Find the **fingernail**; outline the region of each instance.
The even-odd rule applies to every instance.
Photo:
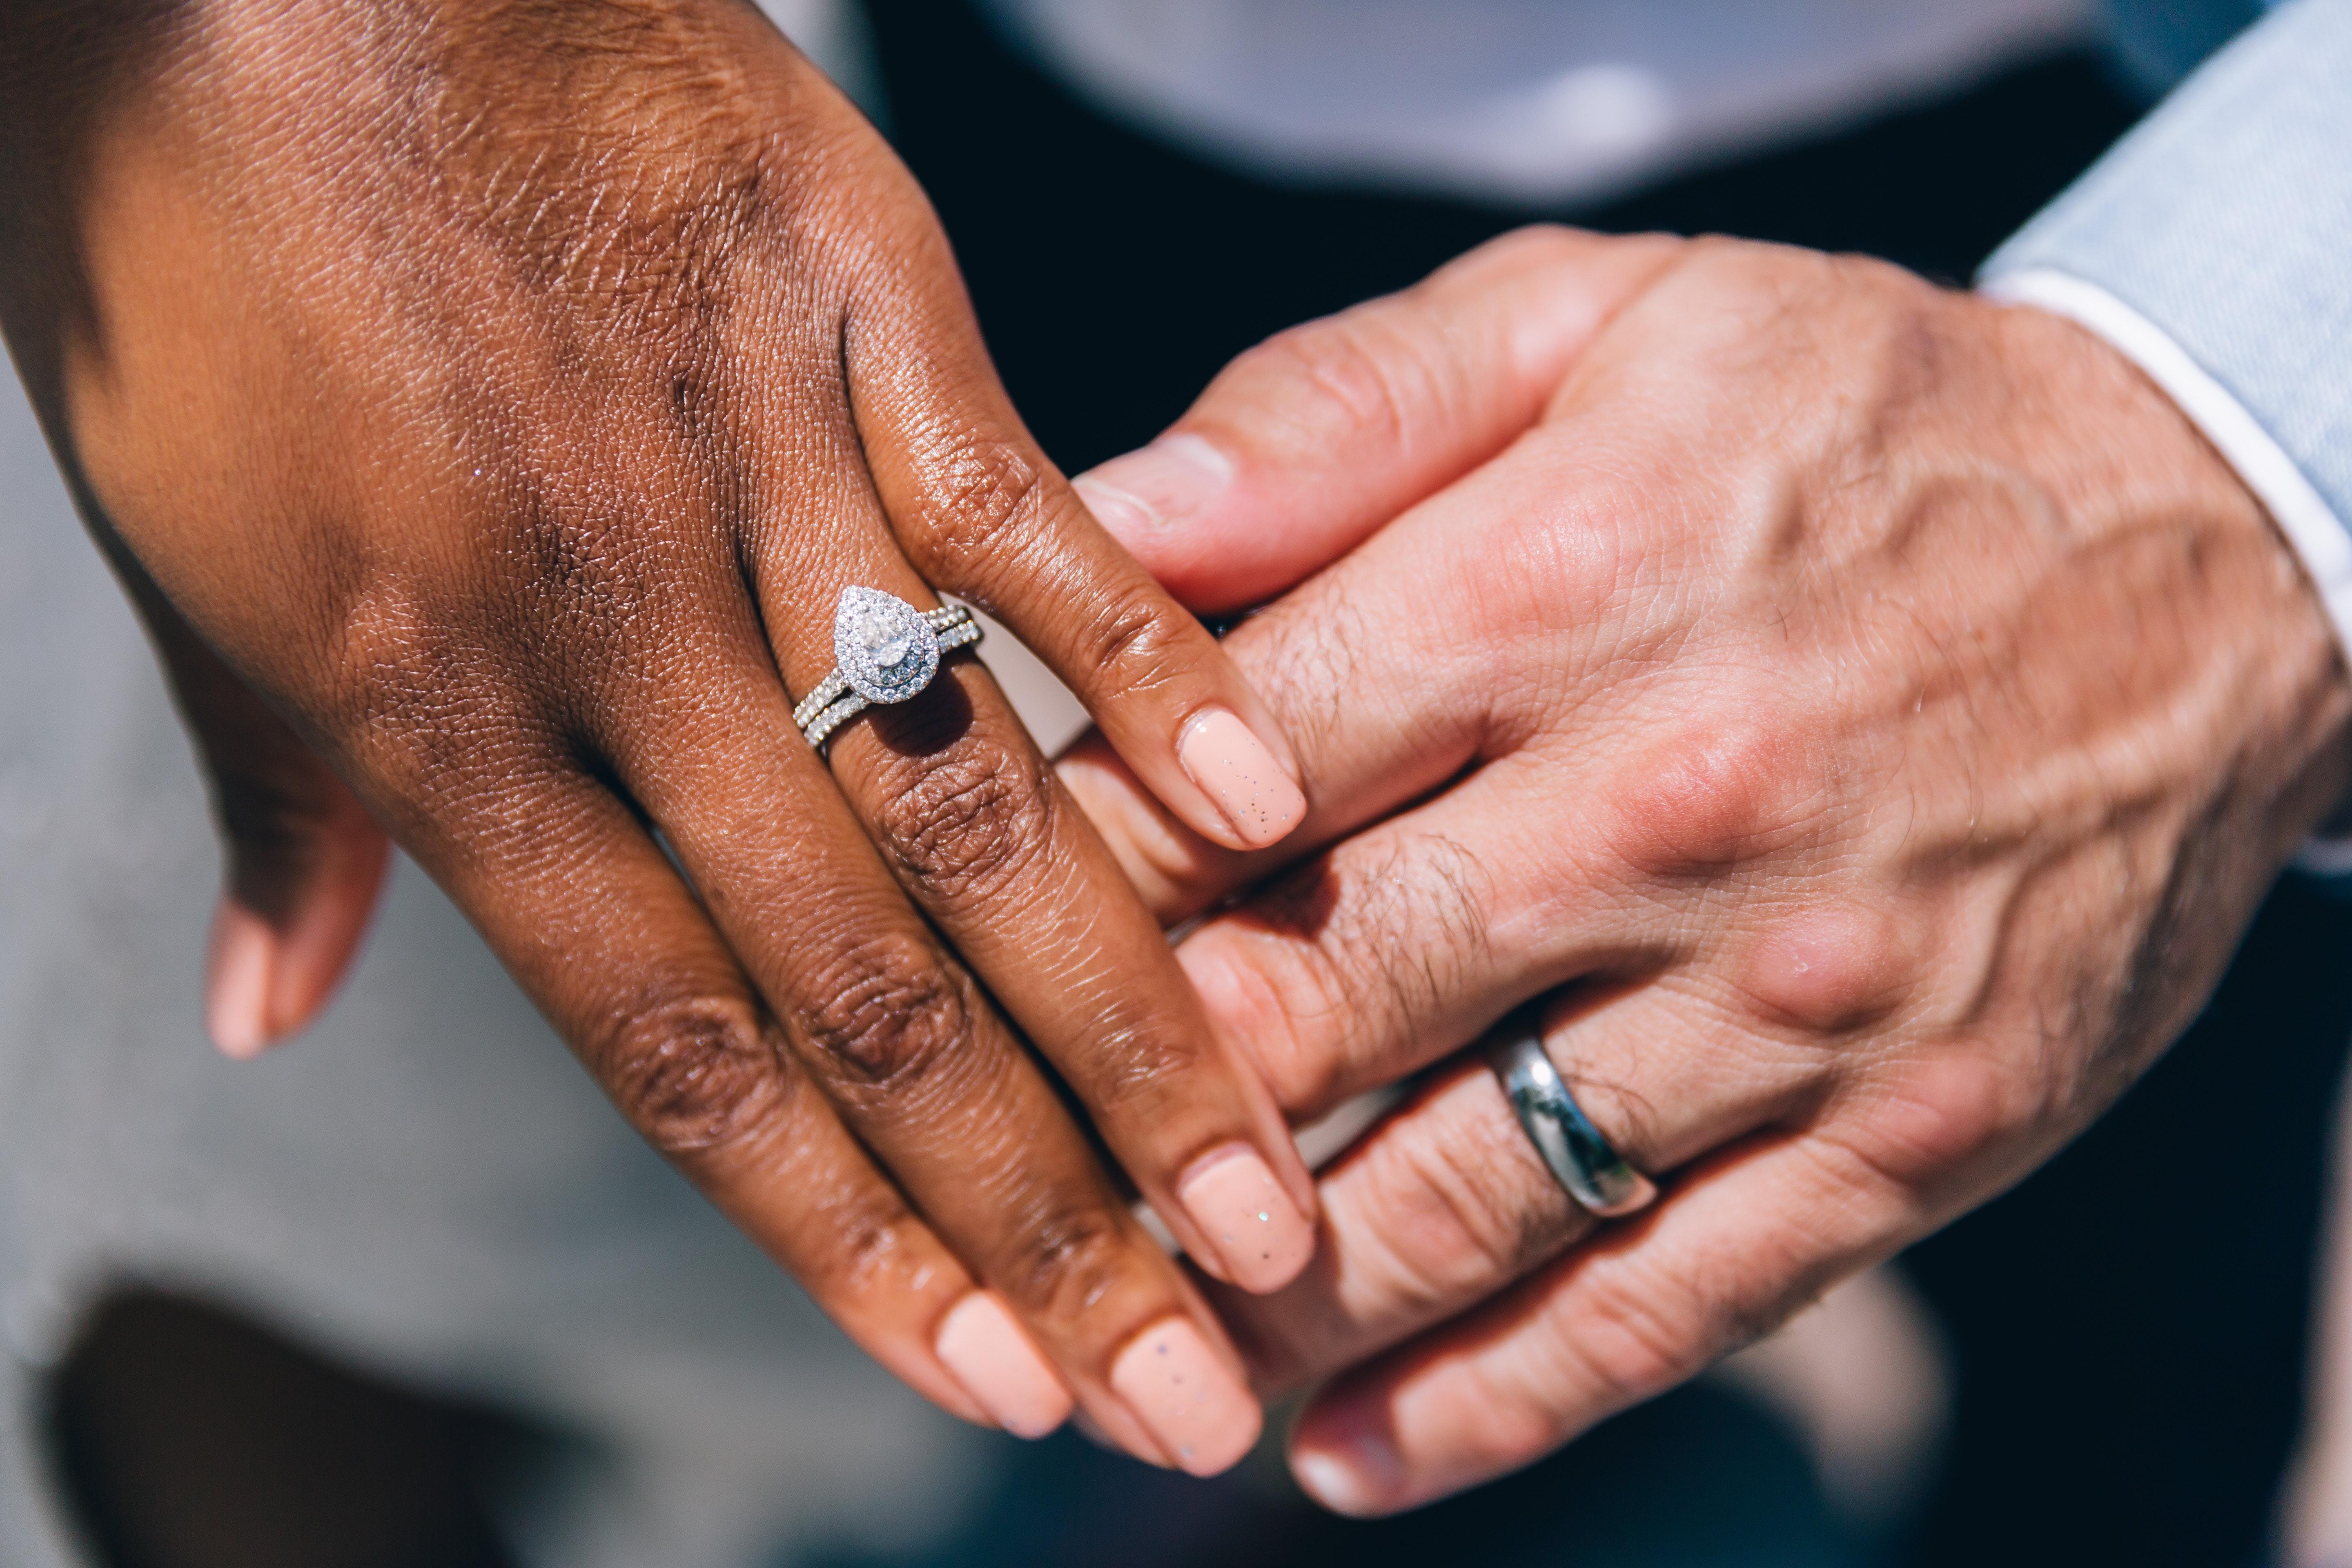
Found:
[[[1213,708],[1196,717],[1182,732],[1178,748],[1179,762],[1198,787],[1214,802],[1221,816],[1247,847],[1261,848],[1278,841],[1302,820],[1306,805],[1302,791],[1276,760],[1274,754],[1235,714],[1223,708]]]
[[[1366,1483],[1358,1470],[1335,1456],[1318,1451],[1297,1454],[1292,1460],[1292,1469],[1302,1489],[1324,1507],[1335,1512],[1354,1517],[1367,1517],[1381,1511],[1379,1494]]]
[[[1224,1471],[1249,1451],[1262,1428],[1262,1415],[1255,1399],[1190,1321],[1172,1317],[1142,1334],[1119,1354],[1110,1372],[1110,1385],[1158,1442],[1190,1474],[1205,1477]]]
[[[935,1353],[966,1392],[1007,1431],[1025,1438],[1041,1438],[1055,1429],[1070,1415],[1074,1399],[1007,1309],[989,1292],[976,1289],[964,1297],[944,1318],[934,1342]]]
[[[1311,1442],[1295,1437],[1290,1461],[1294,1476],[1311,1497],[1332,1511],[1355,1517],[1366,1517],[1388,1510],[1402,1482],[1402,1466],[1394,1449],[1383,1436],[1360,1429],[1343,1436],[1318,1437]]]
[[[272,929],[257,916],[233,900],[224,898],[215,911],[207,959],[206,1018],[208,1031],[218,1050],[233,1059],[247,1060],[258,1056],[270,1044],[268,1010],[278,942]]]
[[[1266,1162],[1255,1151],[1239,1145],[1210,1156],[1180,1184],[1177,1195],[1193,1222],[1215,1247],[1227,1277],[1242,1289],[1260,1295],[1277,1289],[1294,1279],[1312,1257],[1316,1246],[1315,1228],[1280,1184]]]
[[[1234,473],[1232,462],[1212,444],[1197,436],[1179,433],[1164,436],[1140,449],[1115,458],[1077,478],[1073,483],[1099,521],[1124,543],[1135,547],[1149,532],[1205,507],[1230,485]]]

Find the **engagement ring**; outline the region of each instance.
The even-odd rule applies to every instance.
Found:
[[[901,703],[918,695],[932,681],[944,653],[980,642],[983,631],[966,607],[953,605],[923,613],[887,592],[860,586],[844,588],[837,605],[834,636],[836,666],[795,708],[793,719],[811,745],[822,752],[831,734],[870,705]]]

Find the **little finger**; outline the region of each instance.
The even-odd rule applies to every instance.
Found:
[[[1769,1331],[1838,1280],[1868,1266],[1927,1228],[1928,1216],[1908,1190],[1823,1142],[1799,1133],[1742,1144],[1692,1173],[1641,1222],[1606,1228],[1558,1261],[1463,1317],[1339,1377],[1311,1399],[1291,1437],[1292,1468],[1303,1486],[1329,1508],[1368,1516],[1412,1507],[1531,1463],[1610,1415],[1662,1393]]]

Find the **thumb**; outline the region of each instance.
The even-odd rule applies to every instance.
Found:
[[[312,1022],[349,969],[375,906],[388,864],[389,840],[358,799],[309,745],[220,659],[150,584],[133,582],[131,594],[152,634],[177,701],[206,769],[226,855],[226,886],[215,915],[206,965],[205,1006],[208,1033],[225,1055],[247,1059]]]
[[[1620,239],[1556,227],[1521,229],[1468,253],[1408,290],[1284,332],[1234,360],[1171,428],[1145,448],[1108,460],[1075,482],[1092,511],[1188,607],[1202,615],[1228,612],[1268,600],[1338,558],[1391,518],[1484,462],[1532,426],[1575,358],[1608,320],[1672,261],[1679,242],[1659,235]]]

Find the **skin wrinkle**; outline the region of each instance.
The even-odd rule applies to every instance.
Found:
[[[1360,1321],[1378,1321],[1390,1340],[1444,1315],[1445,1303],[1479,1279],[1465,1193],[1475,1188],[1502,1202],[1492,1177],[1496,1171],[1517,1171],[1521,1180],[1501,1184],[1559,1209],[1558,1246],[1590,1226],[1535,1162],[1515,1123],[1478,1127],[1468,1142],[1484,1146],[1484,1158],[1464,1144],[1435,1153],[1423,1145],[1356,1149],[1332,1167],[1334,1222],[1344,1226],[1358,1208],[1381,1214],[1378,1228],[1349,1226],[1356,1243],[1342,1252],[1318,1258],[1312,1277],[1328,1282],[1311,1295],[1291,1299],[1306,1311],[1255,1318],[1236,1325],[1263,1379],[1276,1389],[1299,1381],[1293,1369],[1316,1363],[1319,1345],[1360,1335]],[[1457,1153],[1460,1168],[1486,1173],[1466,1190],[1416,1178],[1416,1163],[1426,1157],[1443,1158],[1450,1170]],[[1457,1075],[1424,1092],[1423,1100],[1458,1113],[1467,1091],[1492,1093],[1484,1086]],[[1396,1302],[1409,1303],[1401,1315],[1387,1310]]]
[[[971,1016],[982,1005],[931,963],[929,954],[908,951],[905,943],[887,942],[842,946],[817,977],[817,994],[798,1008],[793,1022],[818,1058],[841,1070],[845,1088],[880,1105],[907,1106],[909,1087],[958,1069],[956,1045],[970,1034]]]
[[[1403,416],[1405,408],[1447,405],[1447,400],[1433,397],[1426,389],[1404,389],[1391,384],[1399,357],[1362,340],[1378,330],[1368,318],[1342,316],[1336,321],[1337,331],[1275,339],[1276,358],[1287,357],[1289,363],[1274,365],[1272,374],[1296,383],[1309,399],[1320,395],[1337,409],[1340,425],[1367,435],[1378,445],[1393,445],[1410,464],[1421,431]]]
[[[904,875],[924,889],[929,903],[967,910],[1002,908],[1002,896],[1024,890],[1049,855],[1058,823],[1058,800],[1050,768],[1005,751],[965,746],[955,751],[906,756],[887,771],[886,805],[877,815],[889,852]],[[1025,900],[1016,897],[1007,913],[1018,919]]]
[[[1389,1253],[1412,1290],[1429,1310],[1439,1309],[1464,1288],[1492,1279],[1513,1279],[1547,1256],[1573,1231],[1587,1228],[1522,1139],[1517,1142],[1421,1143],[1410,1150],[1400,1189],[1408,1201],[1423,1205],[1420,1223],[1398,1229]]]
[[[730,999],[658,1000],[624,1027],[608,1049],[614,1098],[630,1123],[664,1155],[702,1153],[733,1142],[773,1117],[783,1088],[776,1065],[774,1047],[748,1001]]]
[[[1289,1382],[1349,1370],[1310,1401],[1294,1443],[1333,1463],[1357,1436],[1392,1442],[1401,1479],[1360,1475],[1373,1510],[1404,1507],[1515,1465],[1769,1327],[1833,1281],[2019,1178],[2107,1105],[2201,1005],[2261,889],[2352,773],[2352,693],[2316,604],[2252,498],[2161,396],[2106,347],[2058,320],[1939,291],[1878,264],[1713,242],[1621,304],[1549,400],[1539,426],[1310,577],[1231,641],[1247,666],[1274,668],[1321,806],[1301,847],[1342,868],[1302,921],[1297,881],[1212,916],[1187,939],[1217,1026],[1269,1049],[1276,1085],[1295,1110],[1339,1081],[1402,1078],[1461,1019],[1495,1014],[1568,973],[1601,970],[1622,994],[1558,1020],[1546,1037],[1612,1131],[1668,1163],[1664,1203],[1516,1284],[1507,1247],[1475,1257],[1482,1210],[1448,1214],[1457,1152],[1512,1128],[1498,1101],[1475,1137],[1448,1125],[1435,1090],[1394,1113],[1328,1174],[1330,1258],[1274,1302],[1220,1298],[1267,1375]],[[1315,506],[1318,458],[1238,450],[1236,480],[1202,531],[1224,542],[1235,581],[1254,580],[1265,497],[1289,498],[1283,526],[1330,536]],[[1368,791],[1417,726],[1485,703],[1483,765],[1400,813]],[[1452,925],[1446,846],[1505,837],[1517,856],[1481,893],[1475,961]],[[1412,617],[1433,581],[1445,583],[1468,660],[1353,636],[1355,624]],[[1239,430],[1286,389],[1228,381],[1185,424]],[[1242,882],[1244,868],[1208,861],[1190,896],[1207,900]],[[1395,1235],[1422,1236],[1444,1267],[1415,1274]],[[1398,382],[1400,398],[1448,396],[1442,382]],[[1458,428],[1455,408],[1423,416],[1433,440]],[[1303,651],[1325,624],[1345,663]],[[1197,578],[1201,552],[1155,540]],[[1405,302],[1422,312],[1453,310],[1432,289]],[[1560,265],[1589,276],[1596,239]]]
[[[1013,1300],[1030,1303],[1034,1311],[1066,1320],[1081,1319],[1100,1310],[1115,1289],[1118,1269],[1113,1255],[1133,1238],[1109,1226],[1097,1208],[1080,1212],[1025,1213],[1021,1229],[1024,1239],[1022,1254],[1002,1268],[1008,1283],[1004,1288]]]
[[[1080,621],[1075,637],[1088,665],[1111,673],[1110,678],[1129,689],[1149,690],[1167,687],[1171,678],[1163,625],[1139,595],[1076,607]]]

